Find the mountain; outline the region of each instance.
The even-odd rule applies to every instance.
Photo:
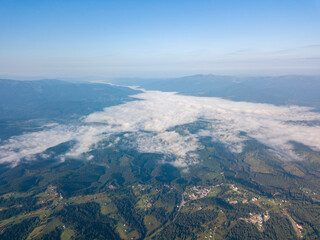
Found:
[[[236,101],[243,101],[261,103],[267,103],[279,105],[295,105],[314,107],[316,111],[320,111],[320,76],[288,76],[266,77],[237,77],[229,76],[207,75],[195,75],[185,77],[170,79],[116,79],[111,82],[122,85],[128,85],[139,86],[148,90],[157,90],[162,91],[177,92],[184,95],[200,96],[205,97],[219,97]]]
[[[107,84],[91,83],[73,83],[57,80],[20,81],[4,79],[0,79],[0,139],[5,139],[13,135],[16,135],[31,128],[37,127],[47,121],[62,121],[76,119],[80,117],[102,109],[106,107],[119,104],[134,99],[128,96],[141,92],[129,88],[113,86]]]
[[[179,239],[320,239],[320,171],[319,130],[320,114],[303,107],[287,107],[292,103],[317,107],[318,96],[316,92],[319,86],[316,77],[287,77],[243,78],[206,75],[201,75],[177,79],[153,80],[126,79],[118,80],[119,85],[138,85],[144,88],[157,91],[142,91],[112,85],[93,83],[72,83],[55,80],[27,81],[0,80],[0,139],[0,239],[149,239],[156,240]],[[177,94],[159,91],[177,91]]]
[[[129,99],[128,96],[140,92],[128,88],[113,86],[105,84],[93,83],[73,83],[55,80],[22,81],[8,80],[0,80],[0,120],[21,119],[45,118],[68,117],[75,115],[80,116],[99,110],[105,107],[117,104]]]

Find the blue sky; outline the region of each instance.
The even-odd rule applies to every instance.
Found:
[[[192,1],[168,0],[157,0],[72,1],[44,1],[29,1],[0,0],[0,76],[77,78],[148,77],[165,77],[204,73],[240,75],[314,74],[320,74],[320,0],[196,0]]]

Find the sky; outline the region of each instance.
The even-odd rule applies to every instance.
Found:
[[[45,0],[0,0],[0,76],[35,78],[86,78],[91,79],[125,77],[171,77],[195,74],[258,75],[304,74],[313,75],[320,75],[320,0],[183,0],[113,0],[96,1],[72,0],[67,1],[57,0],[53,1]]]

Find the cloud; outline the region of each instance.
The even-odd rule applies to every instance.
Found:
[[[18,136],[13,137],[6,141],[4,143],[0,148],[0,163],[8,162],[14,165],[18,163],[21,159],[30,157],[35,154],[41,153],[49,148],[60,144],[64,142],[68,142],[76,137],[76,131],[71,127],[64,126],[60,125],[56,126],[55,124],[54,128],[46,130],[28,133]]]
[[[147,92],[134,96],[144,101],[136,101],[125,104],[107,108],[102,112],[97,112],[88,116],[84,121],[88,123],[102,123],[113,126],[114,130],[118,132],[136,132],[145,131],[154,133],[155,135],[146,136],[146,134],[137,135],[138,148],[142,151],[171,153],[181,158],[185,158],[186,153],[194,151],[199,147],[199,143],[197,139],[202,136],[210,136],[214,141],[218,141],[223,143],[233,151],[237,152],[241,152],[244,142],[248,136],[257,140],[275,150],[288,154],[293,158],[292,147],[289,142],[294,141],[302,143],[309,146],[315,150],[320,150],[320,130],[319,126],[307,126],[296,122],[320,120],[320,114],[310,111],[310,108],[294,106],[276,106],[269,104],[265,104],[242,102],[236,102],[219,98],[209,98],[178,95],[174,93],[169,93],[154,91],[147,91]],[[188,124],[198,121],[200,119],[209,123],[207,129],[200,129],[196,135],[187,135],[192,140],[187,141],[177,132],[173,138],[167,138],[163,141],[164,132],[168,133],[168,129],[181,125]],[[247,136],[240,136],[240,132],[245,132]],[[186,152],[181,153],[183,148]]]
[[[245,143],[248,138],[253,138],[285,157],[291,159],[297,159],[290,142],[295,141],[306,145],[315,150],[320,152],[320,127],[316,125],[308,125],[303,122],[320,121],[320,113],[312,112],[310,108],[294,106],[276,106],[269,104],[265,104],[242,102],[236,102],[219,98],[184,96],[173,93],[154,91],[146,91],[133,97],[140,100],[106,108],[102,111],[93,113],[83,118],[80,123],[73,125],[54,125],[48,130],[26,134],[12,138],[0,147],[0,154],[1,162],[18,162],[21,158],[43,152],[48,148],[73,139],[76,143],[64,157],[78,157],[96,147],[97,144],[103,140],[107,140],[115,145],[126,142],[126,146],[135,148],[141,152],[160,153],[165,155],[165,161],[170,161],[174,166],[183,167],[198,163],[197,151],[202,147],[199,139],[205,136],[211,137],[213,141],[221,142],[233,152],[241,152]],[[186,127],[181,131],[176,127],[199,122],[206,122],[205,126],[190,133]],[[113,135],[119,135],[122,139],[111,140]]]
[[[167,156],[174,156],[176,161],[170,162],[174,165],[178,167],[186,167],[189,165],[194,164],[198,162],[197,156],[195,153],[199,147],[197,138],[193,134],[183,136],[178,133],[174,131],[161,131],[163,132],[137,134],[136,139],[137,148],[140,152],[159,153],[164,154]]]

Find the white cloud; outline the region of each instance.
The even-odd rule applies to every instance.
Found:
[[[137,149],[141,152],[157,153],[161,153],[168,156],[173,155],[177,158],[172,164],[179,167],[187,167],[188,165],[197,163],[197,159],[194,153],[198,148],[198,142],[196,136],[191,134],[189,135],[183,136],[178,133],[174,131],[162,131],[164,132],[151,133],[147,133],[137,134],[136,139]]]
[[[138,150],[146,152],[161,152],[167,154],[171,153],[175,155],[186,162],[186,153],[193,152],[200,146],[196,138],[203,136],[211,136],[214,141],[218,141],[223,143],[233,151],[237,152],[241,152],[246,136],[239,136],[240,132],[245,132],[247,136],[254,138],[262,143],[275,150],[287,154],[292,157],[296,157],[291,150],[292,146],[287,142],[292,141],[299,142],[309,146],[315,150],[320,150],[320,128],[317,126],[307,126],[302,124],[294,123],[294,121],[311,121],[320,119],[320,113],[311,112],[309,108],[305,107],[291,106],[276,106],[269,104],[265,104],[242,102],[236,102],[219,98],[208,98],[178,95],[174,93],[170,93],[154,91],[147,91],[147,92],[134,96],[144,101],[136,101],[125,104],[107,108],[102,112],[97,112],[88,116],[84,121],[88,123],[103,123],[113,126],[113,130],[117,132],[134,132],[147,131],[153,133],[148,136],[144,134],[137,135]],[[195,135],[188,134],[188,137],[193,140],[186,141],[185,137],[175,132],[174,138],[168,138],[163,132],[172,133],[167,130],[176,126],[195,122],[201,119],[210,123],[206,130],[202,129]],[[162,136],[166,136],[166,141],[163,141]]]
[[[302,143],[320,152],[320,126],[309,126],[297,122],[320,120],[320,113],[311,112],[309,108],[294,106],[276,106],[269,104],[263,104],[243,102],[238,102],[217,98],[185,96],[172,93],[153,91],[148,91],[134,96],[140,100],[106,108],[102,111],[91,114],[83,118],[80,124],[73,126],[52,125],[51,129],[14,137],[0,146],[0,154],[1,162],[17,162],[23,157],[42,152],[48,148],[67,141],[75,140],[76,144],[66,155],[66,157],[77,157],[94,148],[97,143],[104,139],[108,139],[113,134],[126,133],[122,135],[124,139],[136,139],[130,144],[142,152],[162,153],[167,156],[175,156],[175,161],[171,163],[182,168],[198,162],[196,152],[201,146],[198,138],[209,135],[214,141],[218,141],[224,144],[232,151],[241,152],[247,136],[255,139],[281,154],[293,158],[297,157],[292,150],[290,140]],[[187,131],[175,131],[174,127],[199,121],[206,121],[206,127],[192,134]],[[114,144],[122,144],[118,137]],[[240,135],[241,131],[247,135]]]
[[[78,141],[77,142],[74,147],[72,147],[70,151],[65,155],[68,157],[77,157],[81,155],[83,153],[85,153],[91,150],[94,144],[98,143],[102,138],[103,136],[107,136],[103,133],[105,132],[105,128],[102,126],[81,126],[79,127],[78,127],[75,134],[74,135],[74,139]]]
[[[9,162],[15,165],[23,158],[29,157],[35,154],[41,153],[47,149],[55,146],[61,143],[69,141],[75,138],[75,131],[72,130],[72,128],[64,126],[58,126],[51,129],[47,130],[30,133],[25,134],[18,136],[13,137],[6,141],[4,143],[0,148],[0,163]]]

